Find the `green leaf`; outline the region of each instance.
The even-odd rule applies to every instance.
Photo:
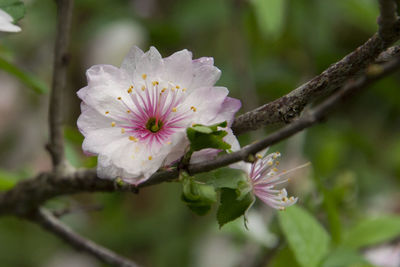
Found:
[[[22,70],[13,64],[0,57],[0,69],[1,69],[13,75],[17,78],[23,83],[27,86],[32,89],[37,93],[41,94],[46,93],[49,91],[48,87],[40,80],[37,77]]]
[[[187,135],[190,142],[191,151],[193,152],[208,148],[212,148],[226,150],[231,148],[230,144],[223,141],[223,139],[227,134],[227,132],[223,130],[218,130],[219,126],[223,128],[227,126],[227,122],[225,120],[224,122],[208,126],[197,124],[191,127],[187,128]]]
[[[193,177],[188,176],[184,176],[182,181],[183,187],[182,199],[190,209],[194,212],[199,215],[204,215],[211,209],[211,205],[216,202],[217,196],[214,187],[210,185],[200,183],[194,180]]]
[[[357,251],[341,247],[339,247],[329,254],[325,260],[324,261],[321,267],[346,267],[350,266],[354,267],[359,266],[364,266],[369,263],[357,252]]]
[[[359,223],[349,230],[346,236],[343,241],[343,245],[355,249],[367,246],[376,244],[393,239],[400,236],[400,216],[392,216],[388,215],[377,218],[372,218],[364,220]]]
[[[297,262],[295,257],[294,256],[292,251],[286,246],[285,248],[281,249],[271,261],[271,263],[267,266],[274,267],[300,267],[300,266]]]
[[[280,226],[288,242],[291,249],[294,253],[297,260],[302,267],[316,267],[327,253],[330,239],[329,235],[316,219],[311,216],[307,211],[298,206],[292,206],[281,212],[278,215]]]
[[[25,8],[24,3],[18,0],[0,0],[0,8],[12,16],[15,22],[23,18],[25,14]]]
[[[217,219],[220,227],[229,222],[232,221],[245,214],[245,213],[254,202],[255,200],[253,194],[249,193],[246,196],[239,200],[236,190],[228,188],[222,188],[221,191],[220,204],[217,213]]]
[[[253,0],[253,6],[255,10],[256,17],[262,34],[267,38],[276,38],[280,36],[282,32],[284,23],[285,5],[286,0]]]
[[[238,188],[240,182],[247,182],[247,180],[245,172],[241,170],[224,167],[211,172],[195,175],[195,178],[200,181],[213,186],[217,189],[223,188],[227,188],[236,189]]]

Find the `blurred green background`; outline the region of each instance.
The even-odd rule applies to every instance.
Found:
[[[400,101],[399,78],[396,74],[377,83],[368,90],[345,104],[327,121],[303,132],[272,148],[282,153],[281,168],[291,168],[310,160],[312,166],[295,173],[288,187],[289,194],[299,197],[298,205],[305,209],[278,212],[257,202],[249,214],[249,231],[244,228],[241,218],[219,230],[215,218],[215,210],[203,217],[195,216],[180,200],[181,184],[167,183],[144,189],[137,195],[119,193],[82,195],[58,198],[46,204],[54,211],[69,207],[76,211],[61,218],[79,233],[146,266],[219,266],[257,266],[292,267],[399,266],[400,259]],[[218,85],[229,87],[231,96],[242,99],[242,113],[281,96],[316,75],[367,40],[377,29],[378,3],[374,0],[178,0],[78,0],[75,4],[70,50],[71,54],[67,90],[64,95],[66,152],[69,160],[75,167],[94,167],[97,159],[84,156],[81,150],[82,137],[76,129],[76,120],[80,112],[76,91],[86,85],[85,70],[95,64],[112,64],[118,66],[132,45],[136,45],[146,51],[152,44],[165,56],[185,48],[193,52],[195,58],[206,56],[214,57],[215,65],[223,71]],[[0,191],[10,188],[18,181],[50,168],[50,160],[44,149],[47,138],[47,121],[48,93],[39,94],[4,71],[0,70]],[[0,39],[0,56],[37,78],[41,84],[50,84],[55,33],[55,3],[50,0],[26,0],[26,16],[19,23],[23,32],[16,34],[1,34]],[[55,237],[32,224],[9,217],[0,219],[0,266],[75,266],[105,266],[89,256],[79,254]],[[264,136],[279,127],[275,125],[240,137],[241,144],[245,145]],[[315,263],[307,262],[307,252],[318,255]],[[323,242],[328,247],[320,253],[313,250]],[[295,220],[297,230],[285,223]],[[378,259],[393,259],[386,266]],[[293,238],[302,241],[296,246]]]

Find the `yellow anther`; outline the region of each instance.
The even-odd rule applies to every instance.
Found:
[[[128,110],[125,112],[129,113],[132,111]]]
[[[292,195],[289,199],[290,201],[294,201],[295,200],[293,196]]]
[[[117,97],[118,101],[119,100],[123,99],[121,97]]]
[[[174,86],[173,88],[172,86],[171,91],[173,91],[174,93],[175,89]]]
[[[274,163],[278,166],[280,163],[281,162],[277,161]]]
[[[139,140],[133,136],[129,136],[129,140],[136,142]]]
[[[152,156],[149,156],[148,159],[151,160],[152,160]]]
[[[141,88],[142,91],[145,91],[146,87],[143,85]]]
[[[274,165],[273,164],[273,162],[272,161],[268,161],[267,165],[268,164],[270,166]]]
[[[172,109],[172,112],[176,112],[177,110],[176,106],[175,108],[174,106]]]
[[[142,74],[142,78],[145,80],[147,78],[147,74]]]
[[[262,155],[260,154],[256,154],[256,156],[257,158],[262,159]]]
[[[116,123],[115,122],[111,122],[111,126],[114,127],[116,126]]]
[[[283,202],[287,202],[288,200],[288,198],[287,197],[283,197],[282,200]]]
[[[163,88],[161,91],[161,93],[164,93],[165,92],[167,88]]]
[[[167,143],[168,145],[171,144],[171,141],[168,141]]]
[[[121,133],[124,134],[125,133],[125,129],[123,128],[121,128]]]
[[[109,111],[106,111],[105,114],[109,114]]]
[[[275,172],[278,172],[278,169],[276,168],[271,169]]]
[[[184,93],[187,89],[188,88],[183,88],[182,90]]]
[[[157,81],[153,81],[152,84],[154,86],[158,85],[160,83]]]
[[[132,85],[127,91],[128,93],[132,93],[132,87],[133,89]]]
[[[176,89],[179,89],[181,87],[178,85],[176,85]]]
[[[197,109],[193,106],[192,105],[190,109],[194,112],[196,112]]]

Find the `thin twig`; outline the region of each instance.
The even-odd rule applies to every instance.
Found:
[[[57,196],[71,194],[86,192],[101,192],[128,191],[137,193],[137,189],[149,186],[172,180],[178,178],[179,172],[175,169],[158,171],[154,174],[146,181],[137,187],[124,183],[119,184],[111,180],[99,179],[96,174],[96,170],[82,170],[61,176],[57,179],[53,179],[54,173],[43,173],[34,179],[29,179],[21,182],[11,189],[5,192],[0,193],[0,215],[7,214],[13,214],[22,216],[28,213],[46,201]],[[249,160],[251,156],[265,148],[289,137],[300,131],[317,123],[323,119],[334,107],[348,96],[366,87],[373,82],[389,74],[400,67],[400,60],[397,58],[380,66],[374,65],[369,68],[366,74],[355,81],[349,82],[339,91],[328,98],[323,102],[305,114],[300,118],[283,128],[271,134],[264,139],[251,145],[247,146],[236,152],[218,157],[213,160],[190,165],[188,167],[188,171],[193,174],[210,171],[243,160]]]
[[[90,240],[84,238],[75,232],[70,228],[59,220],[50,212],[42,208],[39,210],[32,216],[29,219],[37,223],[44,228],[44,230],[48,231],[54,234],[79,251],[82,251],[90,254],[94,256],[98,259],[104,262],[113,266],[128,267],[137,267],[138,265],[130,260],[119,255],[110,250],[99,245]]]
[[[397,20],[391,27],[384,39],[377,33],[373,36],[365,43],[339,61],[333,64],[323,72],[306,83],[298,87],[286,95],[273,101],[237,117],[232,125],[232,129],[236,135],[253,130],[255,130],[267,125],[280,122],[289,123],[299,115],[306,105],[314,101],[322,96],[328,95],[342,87],[347,80],[357,75],[366,68],[369,64],[374,62],[375,58],[391,44],[400,38],[400,21]]]
[[[71,23],[73,6],[73,0],[57,0],[57,13],[58,17],[57,24],[57,33],[56,38],[54,59],[52,89],[50,93],[49,114],[49,122],[50,140],[47,148],[51,155],[53,166],[56,169],[62,168],[65,161],[64,154],[64,141],[62,125],[63,119],[63,111],[62,106],[63,92],[66,86],[66,76],[69,57],[67,50],[69,39],[69,35]]]

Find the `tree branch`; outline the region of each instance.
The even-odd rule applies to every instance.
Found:
[[[149,186],[176,179],[179,175],[179,170],[173,169],[161,170],[152,175],[148,180],[136,187],[132,185],[98,178],[95,170],[82,170],[61,176],[54,180],[54,173],[43,173],[33,179],[26,180],[19,183],[13,188],[5,192],[0,193],[0,215],[11,214],[22,216],[29,213],[47,200],[60,195],[73,194],[85,192],[104,192],[125,191],[137,193],[138,189]],[[389,74],[400,67],[400,60],[397,56],[396,58],[382,65],[372,65],[363,76],[354,81],[350,81],[344,87],[298,119],[285,127],[271,134],[264,139],[251,145],[247,146],[236,152],[218,157],[213,160],[189,165],[187,171],[192,174],[210,171],[243,160],[248,161],[255,154],[265,148],[289,137],[304,129],[313,125],[321,121],[334,107],[348,96],[357,92],[377,80]]]
[[[258,129],[269,124],[281,122],[288,123],[300,114],[306,105],[314,101],[320,97],[328,95],[341,87],[349,79],[359,74],[365,67],[374,62],[375,58],[391,44],[400,38],[400,21],[397,20],[387,31],[384,39],[377,33],[373,36],[365,43],[336,63],[332,65],[323,72],[306,83],[298,87],[286,95],[273,101],[237,117],[232,125],[232,129],[236,135],[249,131]]]
[[[63,95],[66,85],[66,75],[69,58],[67,51],[69,40],[69,35],[71,23],[73,6],[73,0],[56,0],[57,6],[57,13],[58,17],[57,24],[57,34],[56,39],[54,59],[52,89],[50,93],[49,114],[49,123],[50,139],[47,148],[51,155],[54,169],[59,169],[65,163],[64,152],[64,141],[62,125],[63,117],[62,101]]]
[[[379,3],[380,15],[378,19],[379,30],[378,32],[382,39],[387,40],[388,40],[389,43],[391,39],[391,35],[393,34],[393,27],[395,24],[398,18],[397,13],[397,5],[395,1],[393,0],[379,0]]]
[[[43,229],[52,233],[60,238],[73,247],[79,251],[83,251],[88,253],[92,255],[103,262],[104,262],[113,266],[130,267],[138,267],[138,265],[128,259],[118,255],[112,251],[97,244],[90,240],[84,238],[75,232],[70,228],[59,220],[50,212],[44,209],[40,209],[30,217],[28,219],[40,225]]]

